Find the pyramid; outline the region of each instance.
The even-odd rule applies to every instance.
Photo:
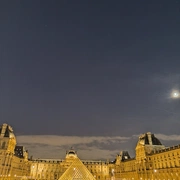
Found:
[[[80,160],[79,158],[76,158],[70,166],[59,179],[60,180],[95,180],[94,176],[92,175],[86,167]]]

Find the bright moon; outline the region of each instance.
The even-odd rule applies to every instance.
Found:
[[[180,98],[180,93],[178,91],[174,91],[173,93],[172,91],[172,98]]]

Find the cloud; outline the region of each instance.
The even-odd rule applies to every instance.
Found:
[[[113,160],[120,151],[124,150],[128,150],[130,153],[130,155],[134,154],[135,145],[138,140],[138,135],[133,135],[130,137],[126,137],[116,136],[112,137],[98,136],[83,136],[85,137],[77,136],[66,136],[46,135],[28,135],[24,136],[17,136],[17,140],[18,144],[25,146],[29,150],[29,154],[34,156],[34,158],[51,158],[64,159],[67,151],[72,147],[78,151],[78,156],[82,159],[100,160],[104,159],[108,159]],[[176,141],[180,141],[180,135],[172,135],[158,134],[154,135],[165,143],[165,145],[172,145],[172,142]]]
[[[95,142],[107,144],[110,143],[114,143],[118,141],[126,141],[130,138],[128,137],[118,137],[120,136],[115,137],[111,137],[97,136],[98,137],[92,136],[90,137],[86,136],[82,137],[78,136],[64,136],[46,135],[34,135],[30,136],[17,136],[17,140],[22,143],[32,143],[45,144],[54,146],[61,145],[66,145],[83,144],[87,144]]]
[[[83,159],[98,159],[113,158],[113,155],[116,155],[119,151],[119,149],[117,149],[116,144],[120,145],[128,141],[131,137],[125,137],[117,136],[113,137],[95,136],[86,136],[82,137],[78,136],[66,136],[44,135],[34,135],[28,136],[17,136],[17,140],[18,144],[22,144],[23,145],[28,149],[30,154],[32,154],[37,158],[46,158],[44,157],[52,158],[56,158],[60,157],[64,158],[66,150],[67,150],[72,147],[77,150],[78,150],[79,154],[79,156]]]
[[[180,135],[168,135],[160,134],[156,134],[156,137],[160,139],[160,140],[167,141],[180,141]]]

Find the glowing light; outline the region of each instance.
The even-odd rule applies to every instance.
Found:
[[[180,93],[177,91],[173,91],[171,95],[172,98],[180,98]]]
[[[174,97],[178,97],[179,95],[176,91],[173,95]]]

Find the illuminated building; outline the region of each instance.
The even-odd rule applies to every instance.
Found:
[[[26,177],[29,176],[30,170],[30,166],[31,162],[29,161],[28,160],[28,152],[26,151],[25,150],[23,146],[16,146],[16,140],[12,127],[6,124],[2,124],[4,125],[0,126],[0,179],[6,180],[7,179],[13,179],[13,180],[17,179],[21,179]]]
[[[121,155],[117,157],[114,166],[115,171],[114,169],[116,179],[125,180],[180,180],[180,145],[175,146],[167,148],[161,144],[161,143],[154,135],[154,134],[149,133],[145,133],[140,136],[136,147],[136,157],[131,159],[132,158],[125,158]]]
[[[55,179],[64,180],[64,172],[69,171],[71,175],[73,178],[73,174],[70,170],[74,168],[76,168],[73,170],[79,170],[79,174],[86,174],[90,177],[90,173],[95,179],[108,179],[109,177],[109,169],[108,164],[107,162],[99,161],[93,161],[87,160],[85,161],[81,160],[81,162],[78,157],[76,152],[72,149],[66,152],[66,156],[64,160],[57,160],[41,159],[33,160],[31,166],[31,171],[30,176],[33,180],[33,178],[44,179],[50,180],[51,179]]]
[[[79,159],[75,150],[71,149],[68,151],[66,153],[65,159],[28,159],[28,153],[23,146],[16,146],[16,139],[11,126],[4,124],[0,128],[0,180],[17,180],[21,179],[38,180],[98,180],[180,180],[180,145],[169,147],[168,148],[161,144],[161,142],[153,135],[155,134],[147,133],[140,135],[140,136],[135,149],[136,153],[135,158],[131,158],[127,151],[123,151],[119,153],[116,157],[114,161],[103,161],[81,160]]]

